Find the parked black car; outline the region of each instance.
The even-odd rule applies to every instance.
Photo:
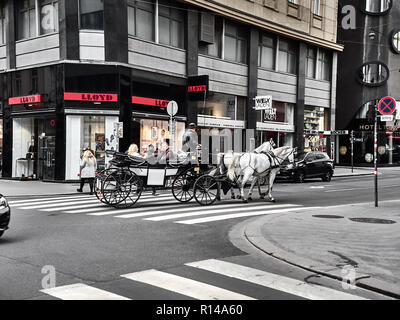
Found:
[[[326,153],[320,152],[309,152],[307,153],[300,153],[296,154],[295,158],[294,163],[286,162],[277,177],[280,178],[293,180],[302,183],[307,178],[322,178],[323,181],[327,182],[331,181],[331,179],[334,173],[334,168],[333,161]]]
[[[0,238],[8,228],[10,220],[10,208],[7,201],[4,196],[3,197],[0,193]]]

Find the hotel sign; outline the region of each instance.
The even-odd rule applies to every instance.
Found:
[[[102,102],[118,102],[118,94],[113,94],[93,93],[75,93],[65,92],[64,95],[64,100],[67,101],[71,101]]]
[[[29,96],[15,97],[9,98],[9,105],[21,105],[25,104],[42,103],[43,101],[43,96],[41,95],[31,95],[33,96]]]

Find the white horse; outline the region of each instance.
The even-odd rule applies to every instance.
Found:
[[[234,159],[245,154],[243,153],[219,153],[218,156],[218,167],[209,174],[213,176],[218,173],[222,175],[226,174]],[[272,139],[269,141],[264,143],[253,151],[253,153],[260,154],[264,153],[268,153],[272,151],[276,145]],[[249,196],[251,196],[256,182],[258,182],[258,176],[252,182],[249,193]],[[261,192],[260,184],[258,183],[258,190],[261,198],[263,199],[266,195]],[[233,187],[231,189],[231,198],[236,199]]]
[[[238,182],[240,189],[240,196],[243,202],[248,202],[249,197],[251,200],[251,193],[252,189],[250,189],[247,200],[245,197],[244,190],[247,181],[253,176],[252,188],[259,177],[268,176],[269,183],[268,186],[268,199],[273,202],[276,200],[272,197],[272,192],[273,184],[282,164],[287,158],[295,153],[296,149],[291,147],[285,147],[278,148],[269,152],[259,153],[246,153],[240,156],[235,157],[228,169],[227,175],[230,180]],[[243,176],[240,182],[236,177],[239,177]]]

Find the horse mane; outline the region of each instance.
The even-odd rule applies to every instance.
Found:
[[[292,147],[286,146],[282,146],[284,147],[277,148],[272,151],[273,152],[275,156],[279,156],[284,152],[290,149]]]

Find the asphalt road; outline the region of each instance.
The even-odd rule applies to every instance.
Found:
[[[373,176],[336,178],[329,183],[314,180],[303,184],[279,183],[274,187],[275,204],[257,200],[247,204],[227,199],[214,206],[205,208],[193,203],[184,205],[178,204],[165,192],[155,199],[146,194],[135,208],[121,212],[112,210],[101,205],[94,198],[86,195],[25,198],[11,198],[12,218],[10,229],[0,240],[0,299],[62,299],[75,298],[168,300],[173,299],[278,299],[357,298],[381,299],[386,297],[361,289],[344,291],[340,282],[322,277],[278,261],[257,251],[239,240],[239,248],[229,240],[229,231],[238,224],[258,215],[271,214],[284,210],[289,214],[295,210],[305,210],[309,207],[368,202],[373,202]],[[380,177],[380,195],[382,200],[399,199],[400,172],[385,171]],[[50,285],[57,288],[42,291]],[[54,269],[56,278],[50,277]]]

